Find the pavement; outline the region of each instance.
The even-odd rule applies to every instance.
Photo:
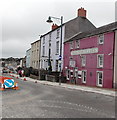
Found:
[[[40,80],[34,79],[27,77],[19,77],[19,75],[14,74],[10,74],[10,76],[12,76],[13,78],[13,76],[17,78],[17,77],[23,80],[25,79],[25,80],[33,82],[37,82],[37,84],[52,85],[50,86],[62,87],[67,89],[78,90],[88,92],[101,94],[109,96],[116,97],[117,95],[116,93],[117,91],[113,89],[109,89],[101,88],[93,87],[78,85],[69,84],[65,83],[61,83],[61,85],[58,84],[60,83],[55,82],[51,82],[43,80],[44,81]]]

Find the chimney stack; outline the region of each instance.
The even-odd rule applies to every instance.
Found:
[[[52,26],[52,30],[56,29],[58,26],[57,24],[53,24]]]
[[[86,13],[87,11],[83,8],[82,7],[78,9],[78,17],[82,17],[86,18]]]

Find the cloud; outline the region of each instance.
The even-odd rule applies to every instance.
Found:
[[[1,29],[2,33],[2,39],[3,57],[10,57],[8,56],[17,57],[15,56],[20,57],[26,56],[25,55],[26,50],[30,48],[30,44],[40,38],[38,36],[44,34],[50,30],[51,25],[46,23],[46,21],[49,15],[57,17],[60,17],[62,14],[64,18],[64,22],[65,22],[76,17],[77,15],[77,9],[80,7],[84,7],[87,11],[87,16],[89,20],[97,26],[99,26],[113,22],[114,18],[115,7],[113,6],[115,5],[114,1],[112,2],[104,2],[108,0],[94,2],[88,2],[91,0],[85,0],[84,2],[75,0],[61,0],[57,1],[53,0],[3,0],[2,3],[0,10],[0,12],[2,8],[2,25]],[[59,25],[59,21],[54,21],[57,22]]]

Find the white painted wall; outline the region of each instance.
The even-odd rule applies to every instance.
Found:
[[[45,43],[43,45],[43,39],[44,35],[42,38],[41,36],[41,51],[40,64],[40,68],[42,68],[46,70],[47,68],[48,70],[48,63],[49,49],[49,35],[51,32],[51,58],[52,62],[51,60],[52,67],[52,71],[56,71],[56,60],[60,59],[59,58],[60,52],[60,38],[61,32],[61,28],[57,28],[60,29],[60,31],[59,38],[55,38],[57,37],[57,29],[56,29],[45,35]],[[63,49],[64,35],[64,31],[65,27],[63,25],[62,30],[62,63],[63,62],[63,51],[64,47]],[[59,54],[56,54],[56,42],[59,41]],[[43,46],[45,46],[45,56],[43,56]],[[62,66],[61,68],[63,68],[63,63],[62,64],[61,66]],[[59,69],[58,70],[59,72]]]

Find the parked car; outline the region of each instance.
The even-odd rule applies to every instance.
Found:
[[[2,70],[2,73],[8,73],[8,71],[6,70]]]

